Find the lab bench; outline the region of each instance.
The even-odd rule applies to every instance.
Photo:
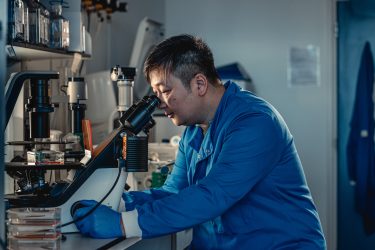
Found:
[[[148,249],[153,250],[165,250],[169,249],[174,250],[181,250],[185,249],[189,246],[191,239],[191,230],[184,230],[184,231],[173,234],[155,238],[149,239],[141,239],[140,237],[126,238],[100,239],[96,239],[88,237],[83,236],[79,233],[72,233],[64,234],[65,239],[61,241],[61,250],[81,249],[82,250],[102,249],[121,250],[123,249],[136,250]]]
[[[133,245],[142,239],[138,237],[126,239],[118,238],[120,239],[96,239],[88,237],[83,236],[79,233],[72,233],[70,234],[64,234],[64,238],[61,242],[61,250],[80,249],[84,250],[87,249],[110,249],[108,248],[115,249],[126,249]]]

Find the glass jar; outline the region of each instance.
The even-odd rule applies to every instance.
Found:
[[[29,37],[30,43],[48,46],[50,38],[50,14],[46,7],[37,1],[30,0],[28,1],[29,27]]]
[[[40,18],[41,20],[40,14],[40,10],[37,2],[33,1],[28,1],[29,17],[29,42],[33,44],[39,44],[40,42]]]
[[[9,16],[8,27],[9,31],[8,32],[9,40],[12,41],[25,41],[25,5],[23,1],[21,0],[11,0],[9,1],[8,16]]]
[[[62,11],[63,7],[61,1],[52,1],[51,4],[51,42],[50,44],[52,48],[61,48],[65,49],[69,47],[69,21],[62,16]]]
[[[41,29],[40,27],[41,32],[40,43],[43,45],[49,46],[50,36],[50,13],[46,8],[46,7],[41,4],[40,3],[40,7],[41,11],[40,10],[41,17],[40,22],[41,20]]]

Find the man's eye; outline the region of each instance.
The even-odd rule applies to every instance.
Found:
[[[162,91],[162,94],[167,94],[171,91],[169,90],[166,90]]]
[[[153,91],[153,94],[158,97],[161,95],[158,93],[161,93],[157,91]]]

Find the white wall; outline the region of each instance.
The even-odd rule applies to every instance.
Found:
[[[128,11],[124,13],[122,12],[116,12],[112,15],[112,19],[109,24],[107,21],[100,23],[95,15],[91,15],[91,22],[90,33],[92,37],[92,42],[93,54],[91,60],[87,61],[87,73],[91,73],[103,70],[110,70],[114,65],[128,66],[138,26],[141,20],[146,16],[153,20],[164,23],[164,12],[165,0],[128,0]]]
[[[335,105],[336,101],[335,86],[335,45],[334,32],[335,8],[334,1],[318,0],[238,0],[234,1],[224,0],[208,0],[204,1],[196,0],[185,1],[181,0],[166,0],[166,36],[187,33],[199,35],[207,41],[213,51],[217,66],[236,61],[241,63],[253,79],[258,94],[272,103],[283,115],[295,139],[313,197],[317,206],[328,243],[328,249],[334,249],[336,245],[336,150],[335,146],[336,116]],[[288,87],[287,75],[288,53],[291,46],[303,47],[311,44],[320,47],[320,69],[321,73],[319,86],[308,86]]]

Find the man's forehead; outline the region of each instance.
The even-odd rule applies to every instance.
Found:
[[[150,83],[153,87],[166,86],[168,81],[167,82],[167,78],[169,78],[169,74],[168,76],[165,71],[159,70],[155,70],[151,72],[150,73]]]
[[[151,78],[151,86],[155,88],[162,86],[165,86],[166,84],[166,82],[164,78]]]

